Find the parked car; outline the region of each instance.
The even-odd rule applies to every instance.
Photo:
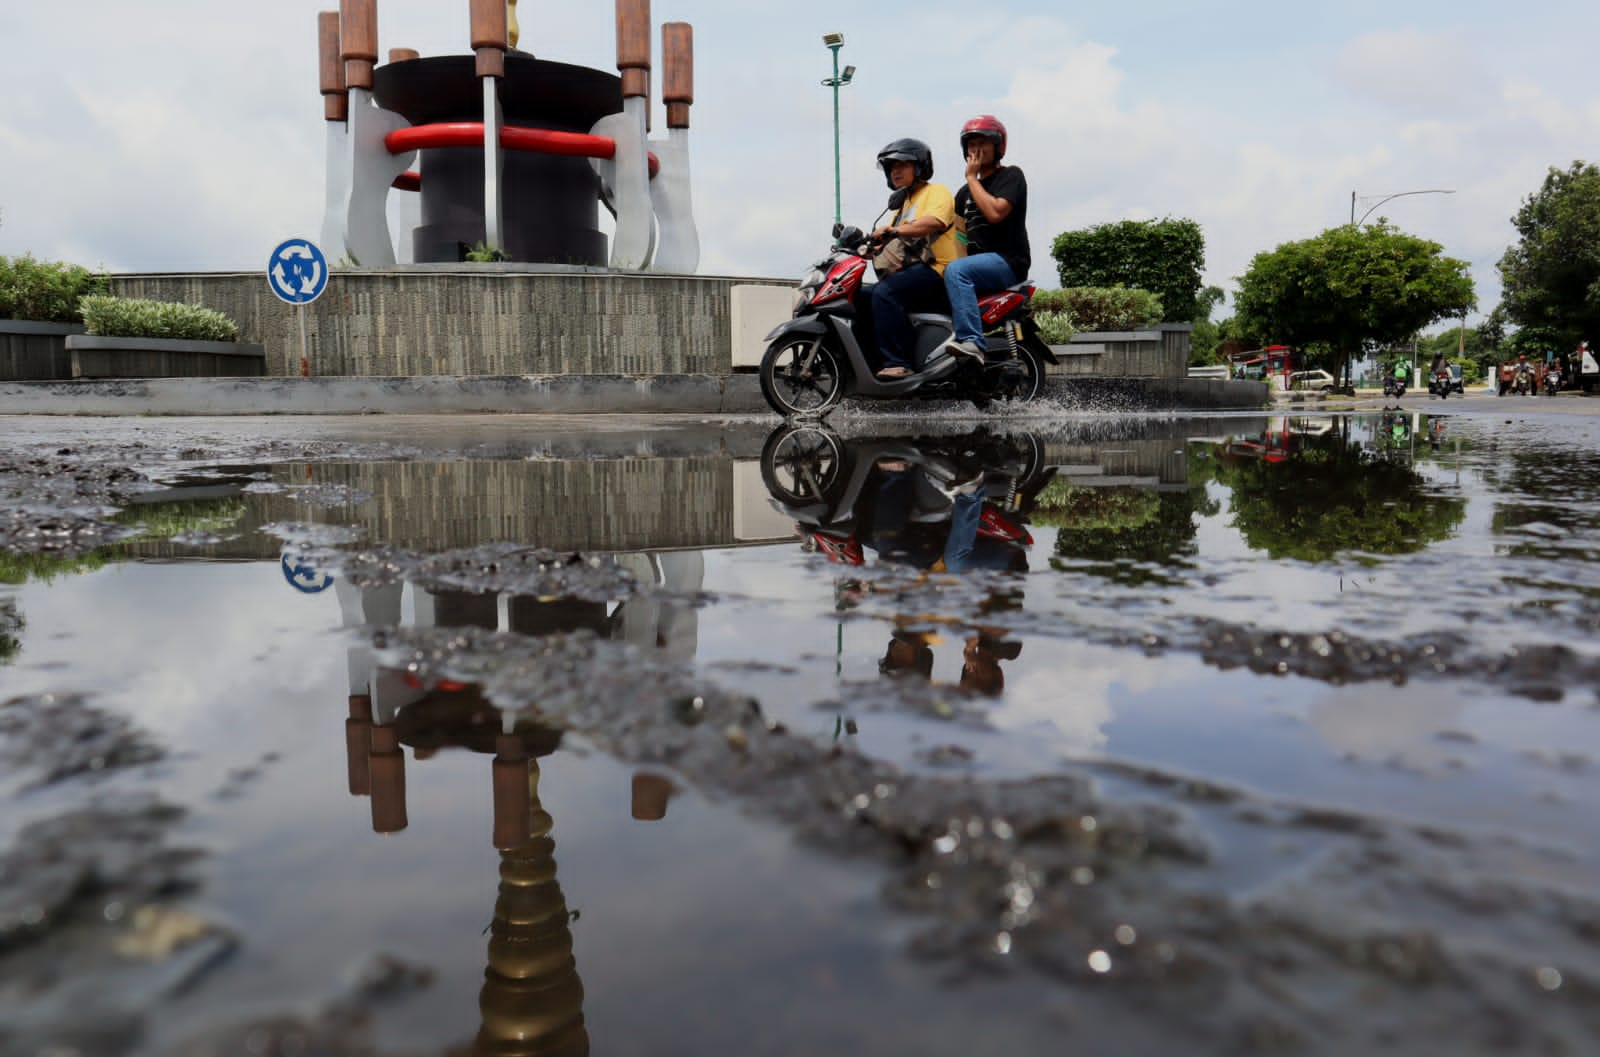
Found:
[[[1292,372],[1288,378],[1288,387],[1290,391],[1303,391],[1308,390],[1331,393],[1336,389],[1337,383],[1334,377],[1327,371],[1319,369]]]

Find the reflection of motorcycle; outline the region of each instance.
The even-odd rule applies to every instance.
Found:
[[[1033,401],[1042,389],[1045,365],[1057,359],[1040,337],[1028,306],[1035,287],[1026,281],[978,300],[982,321],[990,334],[983,363],[951,355],[944,346],[953,333],[948,313],[911,313],[915,333],[914,372],[904,378],[879,380],[869,362],[877,350],[862,348],[853,325],[858,308],[865,313],[871,289],[863,281],[868,265],[866,237],[854,227],[841,230],[829,255],[817,263],[797,290],[794,317],[767,334],[768,346],[759,368],[760,389],[771,407],[785,417],[825,415],[846,396],[880,399],[923,398],[972,400],[982,405],[999,400]]]
[[[775,510],[795,520],[808,549],[815,549],[835,563],[865,565],[867,547],[881,558],[954,573],[973,568],[1026,568],[1026,551],[1033,542],[1020,513],[1025,496],[1043,487],[1042,447],[1033,435],[999,436],[982,432],[950,437],[845,439],[821,426],[784,426],[770,435],[763,449],[760,468]]]

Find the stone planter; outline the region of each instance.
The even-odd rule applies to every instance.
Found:
[[[1192,324],[1162,324],[1150,330],[1127,332],[1082,332],[1073,335],[1070,345],[1050,346],[1060,362],[1048,372],[1055,375],[1075,375],[1111,378],[1183,378],[1186,374]]]
[[[0,320],[0,381],[34,381],[65,380],[73,377],[70,358],[66,350],[66,339],[72,335],[82,335],[85,331],[84,325],[12,320]]]
[[[70,361],[70,377],[75,379],[261,376],[265,374],[265,350],[262,344],[190,340],[114,337],[77,334],[66,338],[66,348]]]

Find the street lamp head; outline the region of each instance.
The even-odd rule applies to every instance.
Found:
[[[841,47],[844,42],[844,34],[837,32],[831,32],[823,35],[822,40],[826,47],[833,48]]]
[[[840,84],[847,84],[851,82],[856,68],[852,65],[847,65],[842,72]]]

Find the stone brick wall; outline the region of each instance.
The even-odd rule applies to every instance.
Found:
[[[335,271],[322,298],[305,309],[313,373],[320,376],[431,376],[729,374],[731,361],[730,296],[734,284],[790,285],[793,281],[620,273],[587,270],[535,271],[514,265],[437,265],[390,271]],[[240,340],[264,344],[268,376],[299,374],[300,338],[297,311],[272,294],[262,273],[120,275],[111,281],[115,295],[200,304],[220,311],[240,325]]]
[[[1053,347],[1061,363],[1049,369],[1051,375],[1084,376],[1107,378],[1182,378],[1186,376],[1192,326],[1187,324],[1164,324],[1152,330],[1128,332],[1086,332],[1074,335],[1070,345]]]

